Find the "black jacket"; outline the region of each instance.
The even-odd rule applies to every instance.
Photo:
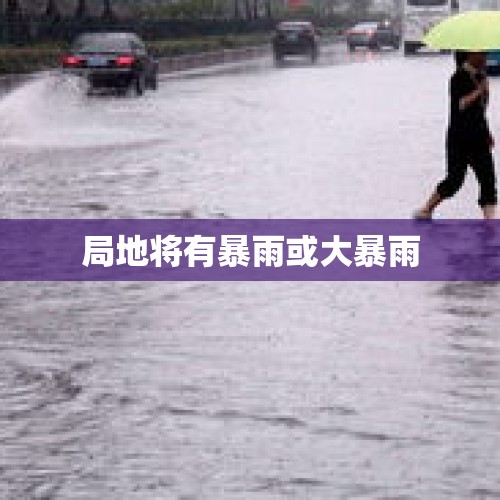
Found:
[[[449,91],[450,93],[450,115],[448,133],[448,141],[470,146],[484,146],[489,147],[489,140],[491,136],[486,116],[487,99],[478,98],[471,105],[464,109],[460,109],[459,100],[474,91],[481,79],[486,77],[482,75],[473,76],[463,67],[457,69],[450,79]]]

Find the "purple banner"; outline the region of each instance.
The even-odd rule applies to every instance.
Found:
[[[305,220],[193,220],[98,220],[0,220],[0,281],[500,281],[500,221],[440,221],[424,222],[408,220]]]

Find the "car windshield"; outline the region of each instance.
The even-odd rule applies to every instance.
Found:
[[[422,7],[434,7],[445,6],[448,4],[448,0],[408,0],[408,4],[409,6]]]
[[[368,30],[373,30],[377,29],[377,23],[360,23],[356,25],[355,25],[353,29],[357,31]]]
[[[81,52],[94,52],[117,53],[125,52],[131,50],[131,39],[128,37],[120,36],[86,35],[76,40],[73,46],[74,51]]]
[[[283,31],[301,31],[307,29],[311,29],[312,26],[308,23],[283,23],[278,26],[278,30]]]

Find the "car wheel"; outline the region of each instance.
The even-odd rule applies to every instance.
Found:
[[[129,93],[130,88],[127,86],[121,86],[114,89],[116,96],[120,97],[124,97],[128,95]]]
[[[411,55],[415,54],[416,50],[414,45],[411,43],[404,43],[404,55]]]
[[[282,63],[284,58],[283,54],[279,52],[275,51],[274,54],[274,61],[276,65],[278,65]]]
[[[150,78],[147,83],[147,87],[152,90],[154,91],[158,90],[158,77],[157,72],[150,77]]]
[[[158,89],[158,74],[155,74],[152,80],[152,82],[151,89],[155,91],[159,90]]]
[[[312,47],[311,52],[311,61],[312,63],[316,63],[318,59],[319,53],[318,54],[318,50],[316,47]]]
[[[143,75],[137,75],[133,83],[134,89],[137,96],[141,96],[144,94],[145,88],[145,79]]]
[[[348,48],[350,52],[354,52],[356,48],[355,45],[351,44],[350,45],[349,43]]]

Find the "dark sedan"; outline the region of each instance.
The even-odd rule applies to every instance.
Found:
[[[400,35],[394,25],[388,22],[376,23],[378,22],[362,22],[364,23],[359,23],[349,30],[348,30],[346,39],[349,50],[353,51],[358,47],[366,47],[373,50],[377,50],[385,46],[398,49],[400,45]]]
[[[313,63],[317,60],[319,52],[319,35],[312,23],[303,21],[296,21],[292,22],[283,22],[278,24],[277,28],[272,40],[273,49],[275,61],[281,62],[286,55],[303,55],[308,56]]]
[[[122,93],[126,93],[130,88],[138,95],[142,95],[146,89],[156,90],[158,83],[158,62],[149,54],[143,41],[135,33],[88,33],[80,35],[75,41],[69,53],[62,57],[63,71],[86,78],[89,84],[90,91],[97,89],[115,89]]]

